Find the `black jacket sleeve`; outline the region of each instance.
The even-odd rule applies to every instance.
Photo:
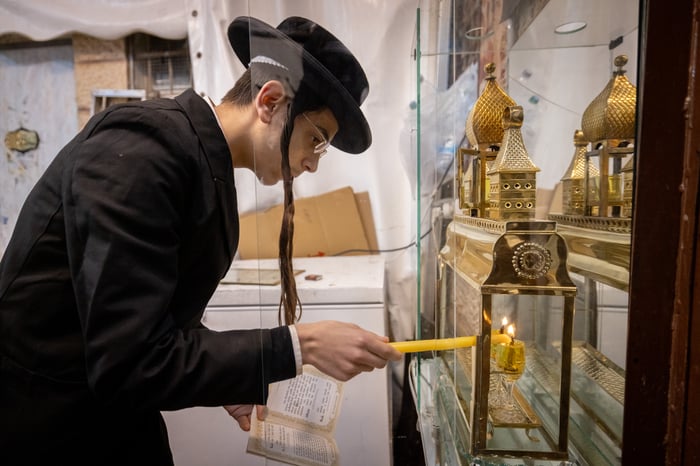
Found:
[[[268,382],[295,376],[294,358],[288,328],[217,332],[202,327],[191,329],[181,327],[173,311],[179,304],[173,300],[179,289],[206,285],[198,282],[182,283],[184,273],[180,251],[192,238],[190,224],[192,214],[193,176],[203,168],[192,154],[201,150],[195,138],[185,138],[184,123],[166,113],[131,110],[127,107],[106,115],[87,138],[75,146],[71,164],[66,164],[63,183],[66,225],[66,244],[83,339],[88,383],[96,395],[105,402],[140,408],[174,409],[197,405],[217,405],[231,403],[264,403]]]

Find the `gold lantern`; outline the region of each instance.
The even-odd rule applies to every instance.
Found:
[[[477,217],[462,209],[447,227],[445,243],[439,254],[439,293],[437,333],[442,340],[476,335],[475,346],[444,351],[434,361],[433,395],[440,438],[438,444],[443,464],[468,465],[477,457],[485,464],[501,464],[498,458],[514,456],[556,461],[568,458],[568,426],[574,304],[576,289],[567,272],[567,248],[563,238],[556,232],[556,222],[534,220],[536,177],[538,169],[530,159],[520,133],[523,117],[523,109],[515,105],[499,106],[501,137],[494,155],[487,172],[475,173],[488,176],[491,189],[487,214]],[[475,106],[467,125],[477,129],[476,122],[487,121],[478,111],[494,112],[493,107]],[[518,331],[504,341],[499,323],[504,317],[517,324]],[[548,320],[547,331],[535,330],[534,321]],[[475,161],[482,164],[484,151],[480,151]]]
[[[515,456],[557,461],[568,458],[568,427],[571,380],[572,333],[576,288],[568,274],[566,264],[567,249],[563,238],[556,233],[556,222],[525,220],[503,221],[460,216],[448,226],[446,243],[439,256],[440,294],[438,333],[442,339],[477,334],[476,346],[443,352],[436,360],[437,383],[433,387],[440,434],[443,438],[441,456],[452,458],[444,463],[466,465],[478,457],[486,464],[501,464],[487,459]],[[493,344],[500,332],[499,323],[505,317],[516,323],[518,330],[512,340]],[[534,321],[548,320],[547,332],[535,331]]]

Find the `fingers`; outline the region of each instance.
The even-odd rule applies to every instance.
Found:
[[[263,405],[256,405],[256,416],[259,420],[263,420],[266,418],[267,414],[267,407]]]
[[[401,353],[392,346],[388,344],[388,338],[366,331],[362,330],[362,334],[357,336],[354,356],[352,362],[357,365],[361,370],[363,366],[369,369],[361,371],[368,371],[385,367],[388,361],[401,359],[403,357]]]
[[[251,426],[250,416],[251,416],[253,405],[227,405],[223,407],[228,413],[232,417],[238,422],[240,428],[244,431],[249,431]]]
[[[397,350],[392,346],[388,344],[389,338],[382,336],[377,336],[377,340],[368,343],[368,349],[375,355],[382,360],[383,364],[380,366],[373,366],[378,368],[383,367],[387,361],[397,361],[403,358],[402,353]]]
[[[354,324],[331,321],[322,321],[309,324],[297,324],[296,327],[300,342],[303,362],[313,365],[323,372],[341,381],[346,381],[362,372],[366,372],[385,367],[387,362],[391,360],[398,360],[403,357],[401,353],[388,344],[388,338],[363,329]]]
[[[242,416],[236,419],[238,422],[239,426],[242,430],[246,432],[250,431],[251,424],[250,421],[250,416]]]

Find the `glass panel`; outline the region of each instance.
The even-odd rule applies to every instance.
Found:
[[[419,412],[424,430],[435,424],[435,440],[426,451],[426,461],[444,464],[520,464],[514,457],[538,458],[545,464],[573,461],[579,464],[619,464],[621,451],[632,197],[635,150],[636,90],[639,2],[518,2],[483,1],[477,2],[419,2],[413,64],[418,76],[415,155],[423,174],[415,180],[422,190],[440,194],[431,199],[431,228],[435,231],[421,255],[422,290],[435,299],[431,303],[424,299],[417,318],[424,326],[416,337],[450,339],[475,336],[472,347],[423,353],[414,372],[425,382]],[[495,343],[504,317],[517,328],[513,342]],[[418,218],[428,217],[425,205],[415,213]],[[445,163],[441,155],[450,153],[453,160]],[[514,364],[524,351],[524,365]],[[447,178],[425,175],[448,173]]]
[[[313,204],[304,201],[311,194],[321,196],[344,186],[358,185],[357,164],[369,159],[371,136],[362,105],[370,90],[363,63],[359,64],[358,41],[346,24],[345,11],[310,11],[301,4],[290,4],[278,9],[265,2],[249,2],[246,13],[227,32],[242,46],[233,48],[251,80],[250,97],[264,125],[256,121],[256,130],[267,137],[253,138],[251,169],[257,178],[248,190],[239,189],[240,196],[245,196],[256,214],[247,216],[248,227],[252,222],[258,237],[248,238],[247,250],[274,259],[260,262],[282,270],[282,281],[275,287],[282,290],[282,312],[288,312],[282,323],[298,322],[297,328],[323,320],[354,324],[380,335],[386,335],[384,299],[384,262],[367,244],[338,249],[327,249],[337,231],[333,226],[358,213],[353,190],[348,189],[350,196],[326,197]],[[298,392],[276,401],[271,387],[268,411],[273,414],[282,404],[288,408],[314,400],[319,404],[329,404],[336,399],[340,415],[319,414],[328,425],[318,427],[291,422],[291,418],[270,418],[254,433],[256,439],[249,451],[264,456],[264,464],[276,464],[280,461],[296,464],[391,464],[390,380],[387,368],[362,374],[335,385],[326,381],[312,384],[325,389],[315,400],[309,393],[301,401]],[[334,330],[337,340],[322,345],[324,353],[338,355],[343,347],[358,349],[346,328],[342,331]],[[335,375],[348,365],[340,356],[316,367]],[[261,319],[260,327],[276,326],[277,322]],[[372,82],[374,96],[381,92],[380,82]],[[271,195],[278,201],[275,207],[267,210]],[[340,233],[353,238],[354,230]],[[255,256],[247,262],[256,267]],[[314,371],[308,364],[303,371]]]

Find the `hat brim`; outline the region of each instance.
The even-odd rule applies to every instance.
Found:
[[[317,92],[336,118],[339,129],[332,141],[331,145],[346,153],[357,154],[365,151],[371,144],[372,140],[370,127],[357,102],[339,80],[321,63],[298,43],[282,32],[266,23],[252,17],[238,17],[230,24],[228,30],[228,38],[232,48],[239,59],[246,68],[250,66],[251,56],[266,56],[291,67],[301,74],[300,78]],[[291,57],[299,58],[298,63],[289,63]]]

